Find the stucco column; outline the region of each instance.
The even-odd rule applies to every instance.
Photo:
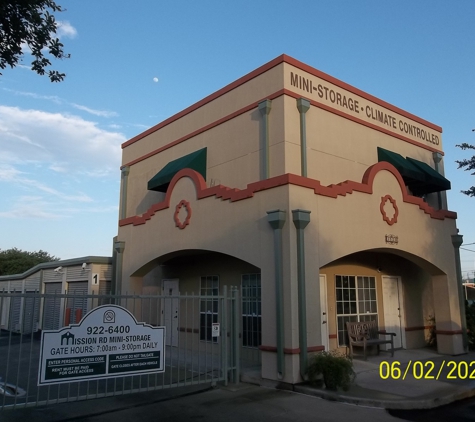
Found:
[[[261,180],[268,179],[269,177],[269,114],[271,110],[271,100],[266,99],[258,104],[258,108],[263,118],[261,134],[261,144],[263,147],[263,156],[262,163]]]
[[[267,211],[268,217],[268,221],[274,232],[274,250],[275,272],[276,315],[276,330],[277,364],[277,375],[278,379],[283,379],[285,367],[284,362],[284,317],[283,294],[283,263],[282,240],[282,227],[284,226],[286,219],[286,211],[280,210]]]
[[[305,265],[305,253],[304,230],[310,221],[310,211],[297,209],[292,211],[294,224],[297,230],[297,260],[298,282],[298,297],[299,333],[300,363],[300,374],[303,380],[305,378],[308,362],[307,343],[307,323],[306,300],[306,288]]]
[[[123,219],[126,218],[127,214],[127,196],[128,176],[130,171],[130,167],[126,166],[122,168],[121,173],[121,177],[120,208],[120,212],[119,219]]]
[[[297,108],[300,114],[300,133],[301,155],[301,175],[307,178],[307,158],[306,135],[306,113],[310,107],[310,102],[302,97],[297,100]]]
[[[462,281],[463,283],[462,277],[460,257],[460,251],[459,249],[463,242],[463,236],[459,234],[451,236],[454,249],[455,259],[455,263],[457,283],[457,291],[459,299],[460,313],[461,323],[461,327],[463,339],[463,347],[466,353],[468,351],[468,347],[467,328],[466,324],[465,303],[465,299],[464,295]]]
[[[123,260],[123,253],[125,249],[125,241],[119,241],[115,237],[114,244],[114,249],[115,255],[113,261],[113,267],[115,275],[111,288],[111,294],[120,294],[122,287],[122,282]]]

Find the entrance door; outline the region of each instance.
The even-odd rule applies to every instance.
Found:
[[[163,302],[162,311],[163,322],[166,328],[166,336],[165,341],[167,346],[178,346],[178,326],[179,304],[179,298],[164,298]],[[162,282],[162,291],[163,296],[179,296],[179,279],[164,279]]]
[[[396,333],[394,340],[394,348],[403,348],[406,346],[405,335],[403,328],[403,317],[404,313],[403,302],[402,286],[400,277],[392,276],[382,276],[382,287],[384,311],[385,329],[388,332],[392,332]]]
[[[327,284],[326,275],[321,274],[319,277],[320,289],[320,300],[321,322],[321,343],[325,348],[325,350],[329,351],[329,342],[328,323],[327,300]]]

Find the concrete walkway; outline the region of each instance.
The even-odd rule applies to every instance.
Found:
[[[353,362],[356,375],[355,384],[347,391],[332,392],[303,385],[296,386],[295,391],[328,399],[366,406],[399,409],[426,409],[436,407],[469,397],[475,396],[475,352],[458,356],[442,356],[429,349],[418,349],[416,350],[402,350],[396,351],[392,359],[390,353],[383,352],[378,356],[370,356],[367,361],[355,356]]]

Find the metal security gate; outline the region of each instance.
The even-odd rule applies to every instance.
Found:
[[[11,303],[19,304],[23,325],[29,327],[38,326],[39,332],[18,333],[8,329],[8,324],[0,334],[0,410],[91,399],[207,383],[209,384],[239,382],[240,364],[240,334],[241,305],[238,288],[232,288],[230,293],[224,285],[222,296],[179,295],[108,295],[62,294],[51,286],[43,293],[10,293],[0,292],[0,319],[11,314]],[[131,375],[109,378],[79,380],[60,384],[37,385],[41,344],[41,329],[58,329],[65,326],[66,314],[69,305],[81,310],[86,302],[89,311],[101,305],[112,304],[126,308],[138,321],[154,326],[161,326],[165,311],[172,312],[176,307],[165,302],[178,303],[177,343],[165,347],[164,372],[142,375]],[[219,300],[219,331],[213,325],[213,331],[220,336],[212,341],[200,341],[200,312],[201,302]],[[35,309],[42,309],[40,317]],[[55,289],[57,293],[48,293]]]

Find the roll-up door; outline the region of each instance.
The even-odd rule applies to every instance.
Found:
[[[67,300],[65,314],[65,325],[73,324],[74,323],[78,323],[87,312],[88,310],[88,300],[85,296],[88,292],[88,282],[68,282],[68,290],[67,292],[69,296]]]
[[[22,301],[21,297],[12,296],[10,300],[9,319],[9,331],[15,332],[19,332],[20,330],[21,305]],[[21,293],[21,291],[15,291],[11,293]]]
[[[37,292],[31,291],[27,291],[26,295],[23,299],[23,304],[24,308],[22,311],[22,334],[29,334],[38,330],[39,314],[40,304],[40,300]]]
[[[54,330],[58,329],[60,326],[60,321],[61,297],[46,297],[44,303],[44,308],[43,329]],[[45,294],[61,294],[61,289],[62,283],[45,283]]]

